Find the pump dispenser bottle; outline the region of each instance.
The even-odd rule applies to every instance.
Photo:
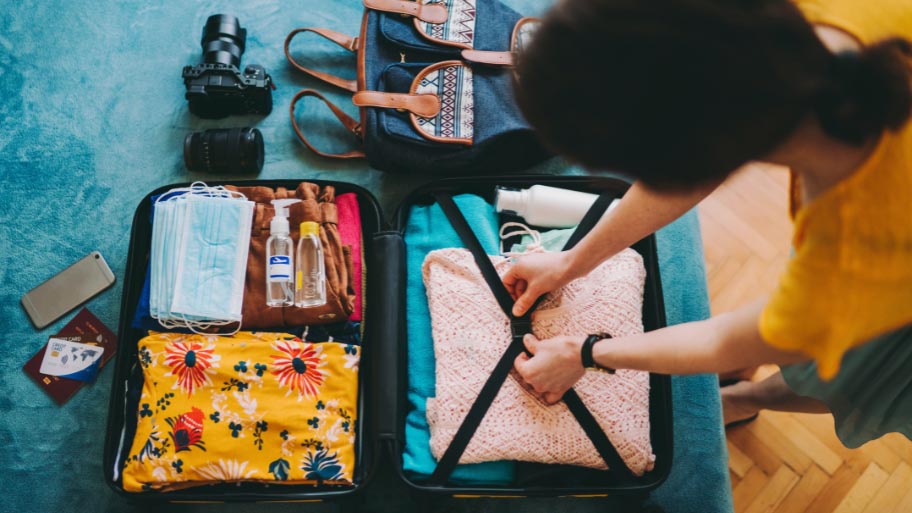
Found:
[[[272,200],[275,212],[270,224],[270,236],[267,240],[266,249],[266,302],[268,306],[275,307],[290,306],[294,304],[294,281],[293,277],[294,265],[294,244],[289,234],[288,205],[301,201],[297,199]]]
[[[296,283],[294,304],[298,307],[316,307],[326,304],[326,289],[324,264],[322,244],[319,235],[319,224],[315,222],[301,222],[300,227],[300,237],[297,248],[296,257]]]

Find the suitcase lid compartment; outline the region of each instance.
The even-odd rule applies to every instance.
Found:
[[[573,467],[583,479],[574,485],[505,486],[497,485],[429,486],[408,476],[402,468],[402,452],[404,448],[404,425],[409,406],[406,396],[407,382],[401,375],[394,380],[379,374],[375,388],[401,386],[394,408],[389,408],[390,403],[385,401],[374,406],[380,417],[388,417],[379,423],[383,430],[382,442],[388,456],[392,458],[401,479],[417,492],[448,495],[479,496],[541,496],[602,495],[609,493],[643,494],[659,486],[667,477],[671,469],[673,449],[670,376],[650,374],[650,435],[656,460],[654,469],[633,482],[621,482],[609,472]],[[493,204],[495,186],[522,188],[535,184],[541,184],[593,193],[611,192],[620,198],[630,185],[626,181],[609,177],[532,175],[516,176],[468,177],[441,179],[416,188],[399,203],[392,217],[391,228],[403,237],[411,206],[434,203],[433,193],[440,192],[477,194]],[[646,332],[666,326],[665,314],[654,234],[631,246],[643,256],[647,274],[644,293],[643,320]],[[407,349],[407,336],[404,324],[394,329],[387,329],[375,342],[379,352],[386,354],[398,353],[398,358],[404,359]],[[404,322],[405,290],[405,245],[403,241],[399,282],[400,322]],[[406,364],[400,361],[398,365],[404,370]],[[390,314],[389,319],[398,318]]]

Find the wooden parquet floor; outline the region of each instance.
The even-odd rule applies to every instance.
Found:
[[[912,513],[912,441],[898,434],[892,434],[853,450],[844,448],[835,435],[831,415],[796,414],[764,411],[755,422],[728,430],[727,438],[735,511],[741,513]],[[700,204],[699,209],[706,259],[709,290],[713,314],[728,311],[772,291],[788,257],[792,225],[787,215],[788,181],[785,169],[752,163]],[[753,379],[761,379],[777,371],[775,365],[760,368]]]

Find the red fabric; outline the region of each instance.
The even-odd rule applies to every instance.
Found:
[[[338,230],[343,244],[351,246],[353,269],[353,280],[352,284],[355,294],[354,310],[348,318],[352,321],[362,321],[362,294],[363,290],[362,273],[362,230],[359,205],[356,193],[346,193],[339,195],[335,198],[338,218]]]

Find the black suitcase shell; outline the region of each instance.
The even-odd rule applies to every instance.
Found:
[[[650,406],[651,440],[656,460],[654,470],[630,482],[612,473],[574,467],[560,468],[573,479],[550,479],[527,486],[457,486],[432,486],[410,479],[402,469],[405,418],[407,411],[407,351],[405,307],[405,249],[403,234],[410,205],[432,203],[432,192],[475,193],[493,202],[494,185],[522,188],[536,183],[596,193],[612,193],[620,198],[630,185],[618,178],[528,175],[443,179],[426,184],[409,193],[396,210],[390,224],[385,224],[379,203],[368,190],[350,183],[302,178],[293,180],[231,180],[207,182],[211,185],[261,186],[294,188],[302,181],[335,186],[337,194],[356,193],[361,211],[366,273],[362,349],[358,389],[359,401],[353,486],[278,485],[255,483],[210,485],[169,492],[125,492],[113,469],[128,453],[136,425],[137,398],[128,393],[141,386],[142,378],[137,362],[137,343],[145,334],[131,325],[143,285],[151,242],[150,197],[187,184],[173,184],[154,190],[141,201],[134,215],[124,282],[118,333],[120,347],[116,358],[103,461],[105,480],[116,492],[134,501],[206,502],[257,502],[346,501],[365,489],[375,472],[394,472],[421,500],[436,497],[583,497],[627,495],[639,501],[666,479],[671,469],[673,441],[670,376],[654,374],[650,375]],[[647,274],[643,307],[644,328],[648,331],[666,326],[655,239],[653,234],[632,246],[644,258]]]

